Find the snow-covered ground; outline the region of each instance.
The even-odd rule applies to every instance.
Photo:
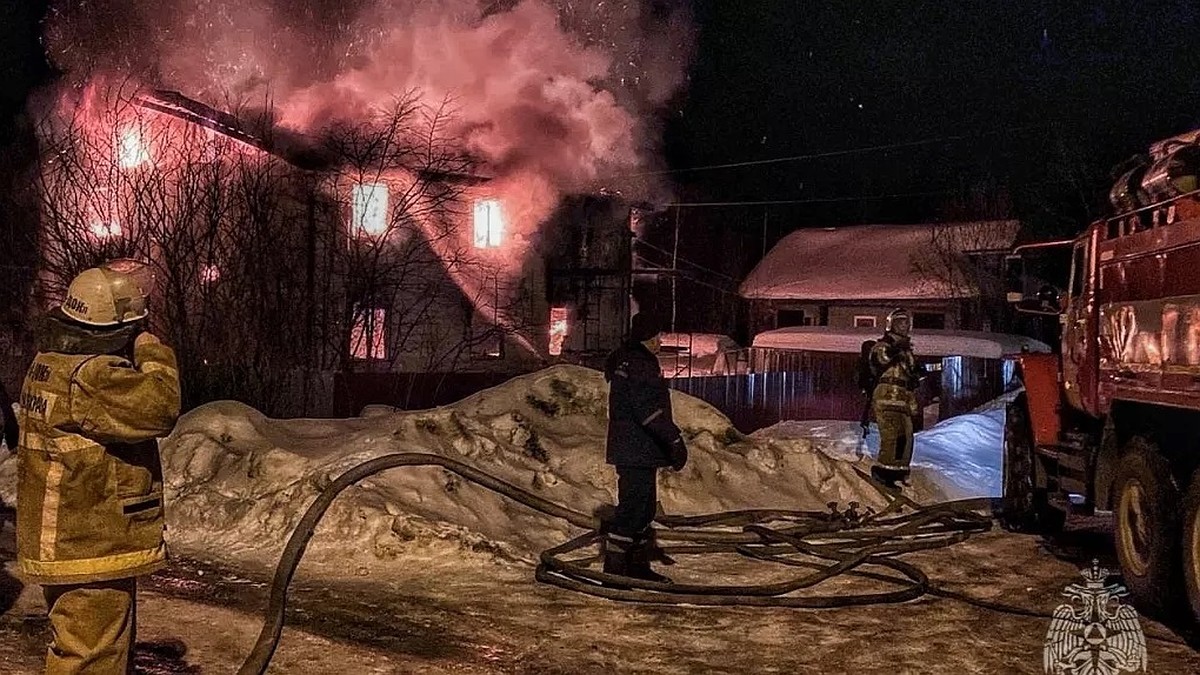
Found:
[[[272,562],[307,506],[325,484],[351,466],[380,455],[397,452],[429,452],[455,458],[559,504],[588,514],[615,500],[615,476],[603,460],[608,391],[600,372],[573,366],[558,366],[510,381],[442,409],[400,412],[373,407],[360,418],[341,420],[274,420],[233,401],[208,404],[185,415],[161,448],[165,473],[169,543],[176,552],[206,560]],[[435,467],[394,470],[366,480],[342,494],[323,520],[307,557],[374,566],[398,560],[431,560],[451,557],[532,562],[540,551],[579,532],[568,524],[534,511]],[[857,461],[864,470],[869,462],[822,450],[807,438],[744,437],[717,410],[697,399],[673,391],[673,408],[691,452],[691,461],[682,473],[662,472],[659,495],[665,513],[687,515],[748,508],[823,510],[828,502],[883,507],[883,497],[853,470]],[[949,495],[923,472],[914,477],[913,498],[934,502]],[[15,460],[0,462],[0,497],[14,499]]]
[[[974,497],[1002,497],[1003,438],[1005,419],[1005,405],[1015,391],[969,413],[946,420],[916,434],[914,445],[913,468],[922,471],[946,495],[954,499]],[[858,422],[840,421],[786,421],[754,433],[753,437],[767,439],[804,439],[830,456],[848,461],[877,457],[879,448],[878,428],[873,423],[865,440]]]
[[[272,673],[507,673],[536,674],[794,672],[852,673],[1039,673],[1047,619],[1005,615],[930,597],[904,604],[808,611],[777,608],[652,606],[605,601],[534,582],[528,562],[540,547],[563,541],[570,528],[453,478],[440,469],[400,469],[345,491],[320,527],[293,585],[292,608]],[[518,379],[445,408],[412,413],[375,408],[351,420],[271,420],[240,404],[218,402],[191,412],[162,444],[168,490],[169,538],[179,559],[144,583],[140,607],[141,662],[149,673],[232,672],[248,652],[258,628],[268,580],[284,539],[321,485],[353,463],[388,452],[418,450],[458,458],[550,499],[586,512],[612,499],[612,472],[603,462],[604,384],[598,372],[558,367]],[[795,424],[742,438],[712,407],[676,392],[673,405],[692,452],[692,463],[680,474],[664,473],[660,494],[667,513],[688,514],[747,507],[822,508],[827,501],[880,503],[879,495],[855,474],[857,426],[809,424],[806,439]],[[993,531],[952,547],[904,556],[940,586],[1050,612],[1083,563],[1060,560],[1039,547],[1036,538]],[[972,471],[991,476],[986,450],[963,452],[962,445],[994,444],[996,408],[922,433],[913,496],[929,502],[962,493],[987,494],[965,484]],[[37,673],[48,637],[40,592],[0,573],[0,673]],[[763,583],[777,578],[782,569],[736,556],[686,555],[668,572],[681,583]],[[1151,642],[1151,672],[1198,672],[1200,659],[1186,646]],[[861,591],[862,580],[843,575],[820,586],[826,593]],[[11,458],[0,462],[0,495],[11,501],[15,466]],[[12,527],[0,528],[0,558],[12,570]],[[962,479],[939,478],[953,458]]]

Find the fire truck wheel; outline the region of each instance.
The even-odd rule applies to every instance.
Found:
[[[1192,477],[1184,501],[1183,516],[1182,559],[1184,580],[1192,617],[1196,624],[1200,626],[1200,469]]]
[[[1173,611],[1178,600],[1179,574],[1178,554],[1180,497],[1168,463],[1151,441],[1141,437],[1133,437],[1126,446],[1114,485],[1115,503],[1115,543],[1123,577],[1134,599],[1144,611],[1167,613]]]
[[[1047,490],[1037,487],[1035,479],[1036,464],[1034,456],[1032,429],[1028,413],[1026,393],[1022,393],[1006,406],[1004,441],[1004,493],[1002,510],[999,516],[1000,525],[1010,531],[1029,533],[1058,534],[1065,522],[1066,513],[1051,506]]]

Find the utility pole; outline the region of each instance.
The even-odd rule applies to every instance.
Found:
[[[768,208],[764,206],[762,233],[762,251],[760,259],[766,257],[767,249],[767,236],[768,214]]]
[[[680,216],[680,206],[675,206],[674,239],[671,265],[672,275],[671,280],[672,302],[671,329],[672,333],[676,332],[677,302],[677,282],[678,278],[677,269],[678,250],[679,244]]]

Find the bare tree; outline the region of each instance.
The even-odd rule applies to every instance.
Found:
[[[257,148],[236,137],[133,105],[133,93],[120,85],[64,105],[38,127],[43,150],[36,183],[43,224],[40,250],[41,277],[51,295],[60,298],[69,279],[85,268],[123,257],[147,264],[153,275],[154,327],[178,349],[189,404],[221,397],[240,398],[270,413],[303,412],[315,377],[332,370],[383,369],[453,369],[480,343],[521,331],[519,320],[494,321],[482,331],[464,325],[462,303],[508,317],[522,295],[493,282],[491,289],[479,280],[502,279],[503,273],[471,251],[468,199],[475,165],[448,134],[449,107],[426,108],[414,91],[368,119],[327,128],[305,151],[318,158],[316,166],[299,167],[289,152],[272,150],[296,139],[278,139],[263,131]]]
[[[992,328],[1003,327],[1007,316],[1004,293],[1003,256],[1011,247],[1017,234],[1019,223],[1010,219],[930,226],[927,243],[909,261],[918,278],[919,291],[934,297],[953,298],[963,301],[970,312]]]

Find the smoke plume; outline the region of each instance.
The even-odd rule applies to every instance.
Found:
[[[272,107],[283,127],[314,134],[328,124],[353,122],[415,90],[433,107],[451,103],[455,137],[486,162],[501,184],[521,183],[542,203],[548,195],[605,187],[603,178],[657,163],[658,137],[657,118],[683,85],[693,32],[683,0],[490,0],[62,0],[54,2],[45,24],[46,47],[55,64],[78,82],[102,73],[122,73],[223,108]]]

